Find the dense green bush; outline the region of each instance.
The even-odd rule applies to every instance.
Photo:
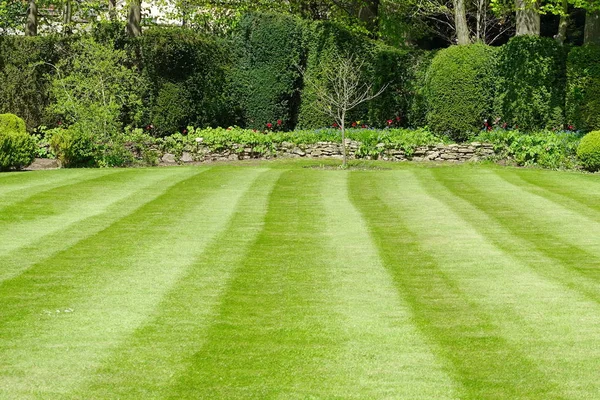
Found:
[[[494,129],[494,130],[481,132],[476,139],[483,142],[493,143],[498,159],[510,159],[520,166],[537,166],[554,169],[565,168],[573,168],[576,164],[576,152],[581,136],[571,132],[540,131],[531,133],[525,133],[515,130]]]
[[[26,131],[25,122],[20,118],[12,114],[0,114],[0,171],[12,169],[20,169],[27,166],[33,162],[36,148],[35,141]]]
[[[291,16],[267,13],[250,13],[243,17],[234,34],[233,48],[236,54],[235,66],[231,71],[231,91],[238,102],[243,115],[242,125],[251,128],[263,129],[266,124],[280,120],[286,129],[292,129],[296,123],[299,105],[301,81],[300,67],[304,61],[304,53],[303,38],[304,24],[301,20]]]
[[[600,170],[600,131],[593,131],[584,136],[577,150],[577,155],[583,166],[586,170],[594,172]]]
[[[587,45],[582,47],[574,48],[569,52],[567,66],[567,82],[566,105],[567,123],[573,125],[576,129],[586,131],[600,129],[600,46]]]
[[[222,41],[184,28],[148,28],[141,37],[132,41],[129,48],[134,58],[133,62],[141,69],[146,83],[149,87],[143,99],[146,109],[144,125],[152,125],[154,129],[153,133],[159,136],[168,135],[182,130],[188,125],[203,126],[225,126],[237,122],[227,85],[228,73],[232,61],[230,45]]]
[[[540,129],[562,129],[564,122],[565,83],[566,75],[565,49],[552,39],[543,37],[522,35],[513,38],[501,48],[498,66],[498,93],[495,116],[499,116],[511,126],[516,126],[520,129],[530,131]]]
[[[483,120],[490,117],[493,105],[494,91],[496,77],[495,72],[497,53],[496,49],[482,44],[475,44],[466,46],[453,46],[438,52],[431,64],[427,73],[425,92],[428,106],[427,121],[429,126],[434,132],[447,135],[456,140],[465,140],[472,134],[480,130],[483,125]]]

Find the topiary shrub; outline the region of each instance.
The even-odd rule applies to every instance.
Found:
[[[522,130],[551,129],[562,128],[564,123],[564,110],[566,70],[565,50],[554,39],[536,36],[523,35],[512,38],[500,51],[498,66],[498,95],[495,110],[495,116],[499,116],[511,126],[517,126]]]
[[[583,137],[577,149],[577,155],[583,167],[587,170],[593,172],[600,170],[600,131],[593,131]]]
[[[20,118],[12,114],[0,114],[0,170],[4,171],[12,169],[21,169],[27,166],[33,162],[35,155],[36,146],[34,138],[27,134],[25,127],[25,122]]]
[[[461,141],[466,139],[472,134],[480,130],[483,125],[483,120],[490,117],[493,105],[495,81],[495,70],[497,55],[496,49],[482,44],[475,44],[466,46],[453,46],[443,50],[436,54],[428,70],[425,85],[425,92],[428,108],[426,121],[433,132],[440,134],[446,134],[454,140]]]
[[[588,131],[600,129],[600,46],[586,45],[587,46],[573,48],[569,53],[567,64],[567,80],[566,109],[567,123],[574,126],[577,130]]]

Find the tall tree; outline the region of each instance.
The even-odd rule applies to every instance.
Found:
[[[586,18],[584,32],[584,44],[593,44],[600,45],[600,11],[596,10],[589,10],[586,15]]]
[[[141,22],[141,0],[130,0],[128,17],[127,24],[127,31],[129,35],[134,37],[142,35]]]
[[[27,11],[27,16],[25,26],[25,36],[36,36],[38,28],[38,8],[35,0],[30,0],[29,5]]]
[[[540,21],[539,2],[536,0],[515,0],[516,12],[516,35],[540,35]]]
[[[467,22],[465,0],[453,0],[454,10],[454,17],[456,33],[457,43],[459,45],[465,45],[470,43],[472,41],[470,40],[469,27]]]

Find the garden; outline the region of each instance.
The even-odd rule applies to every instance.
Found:
[[[540,2],[368,0],[142,1],[0,0],[0,399],[600,399],[600,202],[600,9],[591,1]]]

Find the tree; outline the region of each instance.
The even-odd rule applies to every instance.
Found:
[[[38,20],[38,8],[35,0],[30,0],[29,5],[27,11],[27,16],[25,28],[25,36],[37,36]]]
[[[334,120],[341,130],[343,161],[343,168],[347,168],[347,151],[345,125],[347,113],[362,104],[375,98],[384,92],[388,85],[387,83],[375,93],[372,89],[372,84],[364,83],[363,74],[365,62],[353,56],[343,56],[336,54],[329,67],[325,68],[320,79],[312,79],[302,72],[305,79],[304,84],[313,90],[317,99],[316,105],[317,111],[325,113]]]
[[[141,27],[141,0],[130,0],[128,17],[127,24],[127,31],[129,35],[135,37],[140,36],[142,32]]]

